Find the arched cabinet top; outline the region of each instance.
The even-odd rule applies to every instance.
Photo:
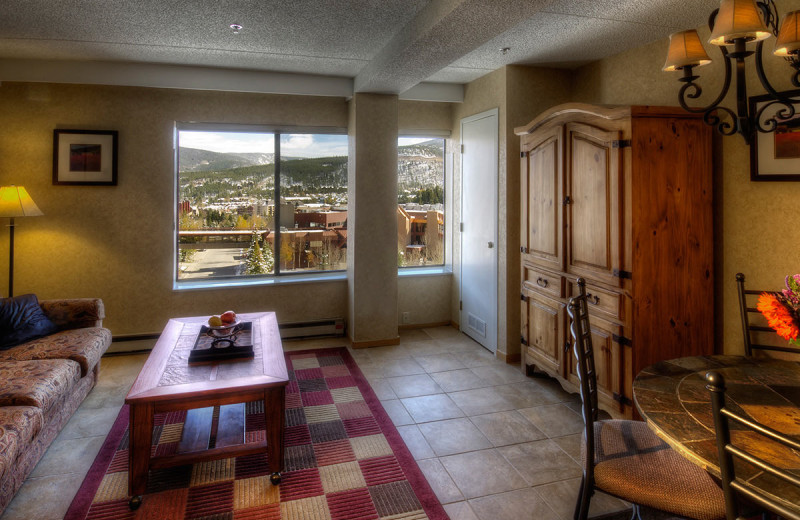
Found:
[[[528,124],[514,129],[515,134],[521,136],[529,134],[542,127],[554,123],[559,123],[568,119],[571,121],[580,121],[584,115],[587,119],[600,119],[614,120],[623,119],[631,116],[631,106],[605,106],[580,103],[566,103],[551,108],[545,111],[535,118]]]

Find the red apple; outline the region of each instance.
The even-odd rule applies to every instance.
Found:
[[[235,322],[237,318],[235,312],[230,310],[225,312],[220,315],[220,318],[223,323],[227,323],[227,324]]]

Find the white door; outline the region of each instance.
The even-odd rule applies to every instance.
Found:
[[[461,134],[462,152],[461,156],[462,190],[461,219],[463,226],[461,236],[461,307],[460,326],[462,331],[494,353],[497,348],[497,208],[498,160],[498,110],[487,111],[461,120]]]

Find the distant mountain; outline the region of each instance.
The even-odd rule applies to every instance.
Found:
[[[434,139],[422,142],[417,144],[400,146],[398,148],[398,157],[421,157],[426,158],[441,157],[443,154],[443,139]]]
[[[270,153],[222,153],[205,150],[183,147],[181,147],[179,154],[179,171],[183,172],[206,171],[219,171],[242,167],[270,164],[274,163],[274,154]]]

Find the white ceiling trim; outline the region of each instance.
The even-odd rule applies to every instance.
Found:
[[[353,96],[353,82],[352,78],[220,68],[131,63],[34,60],[21,60],[7,59],[0,61],[0,81],[36,82],[109,85],[262,93],[346,97]]]
[[[135,63],[0,59],[0,81],[61,83],[128,86],[259,93],[337,97],[351,98],[353,94],[353,78],[206,67]],[[450,102],[463,102],[463,84],[421,83],[399,95],[399,99],[421,101]]]

